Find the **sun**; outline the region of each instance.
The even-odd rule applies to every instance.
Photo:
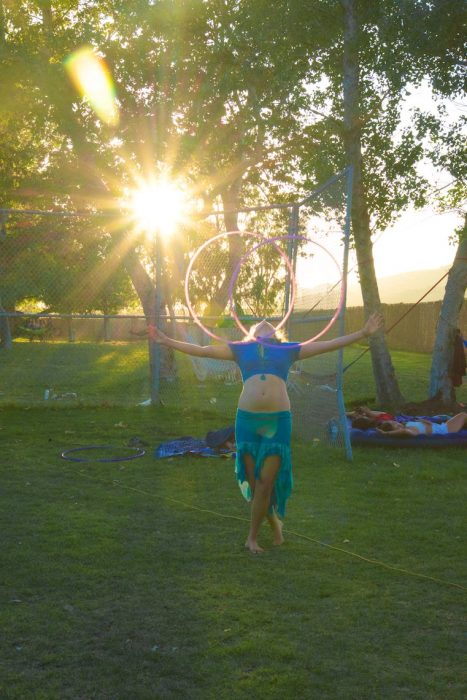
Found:
[[[148,235],[153,236],[160,234],[164,236],[170,236],[179,224],[186,220],[188,213],[188,201],[187,194],[180,185],[173,181],[166,179],[141,182],[137,188],[130,193],[129,202],[136,222],[139,228],[146,231]]]

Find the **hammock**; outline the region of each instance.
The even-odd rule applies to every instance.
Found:
[[[235,362],[227,360],[221,360],[209,358],[205,358],[189,355],[197,379],[202,382],[208,379],[213,379],[230,383],[237,383],[240,378],[239,370]],[[184,329],[182,332],[187,342],[196,343],[198,342],[189,331],[185,332]]]

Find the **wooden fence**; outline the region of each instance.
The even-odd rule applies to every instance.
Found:
[[[122,318],[100,319],[61,319],[55,318],[47,321],[48,332],[42,337],[37,333],[37,340],[87,341],[91,342],[114,341],[126,342],[141,340],[145,334],[145,323],[143,319]],[[441,301],[422,303],[413,308],[387,335],[388,345],[392,349],[431,353],[435,339],[436,328],[441,306]],[[411,308],[409,304],[382,305],[386,328],[390,328],[397,321]],[[346,310],[346,332],[350,333],[363,327],[363,307],[351,307]],[[464,304],[459,321],[459,327],[463,336],[467,339],[467,308]],[[21,322],[17,319],[15,324],[17,332]],[[31,339],[36,340],[35,335],[31,334]]]
[[[442,301],[419,303],[387,334],[387,341],[390,349],[427,353],[431,353],[434,345],[437,325]],[[410,309],[411,304],[383,304],[382,309],[386,328],[390,328],[394,324]],[[363,307],[351,307],[346,310],[346,331],[350,333],[361,328],[363,321]],[[467,338],[467,307],[464,303],[459,320],[459,327],[464,338]]]

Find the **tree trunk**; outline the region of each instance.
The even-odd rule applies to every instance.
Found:
[[[448,408],[456,404],[455,392],[450,371],[452,367],[454,352],[454,342],[457,332],[460,312],[463,306],[467,282],[467,216],[463,233],[461,237],[456,255],[448,276],[443,300],[437,324],[436,335],[432,358],[430,382],[430,398],[440,393],[440,400]]]
[[[6,46],[6,28],[5,13],[4,4],[2,0],[0,0],[0,50]]]
[[[244,251],[243,242],[240,236],[229,236],[229,254],[228,265],[226,271],[226,276],[217,294],[216,299],[212,299],[206,312],[206,316],[218,316],[223,313],[228,303],[229,288],[232,276],[239,261]],[[224,211],[227,212],[224,216],[224,221],[226,232],[238,230],[238,214],[236,210],[238,206],[238,197],[240,185],[240,180],[236,179],[229,187],[224,187],[221,192],[222,203]]]
[[[352,228],[356,249],[365,316],[381,309],[381,304],[373,259],[370,226],[370,218],[362,172],[361,117],[359,110],[359,91],[358,20],[356,16],[356,0],[340,0],[344,11],[343,91],[344,95],[344,141],[347,163],[353,167],[352,218]],[[370,347],[374,377],[376,386],[376,399],[379,406],[387,409],[396,407],[402,404],[404,400],[400,391],[383,330],[370,337]]]

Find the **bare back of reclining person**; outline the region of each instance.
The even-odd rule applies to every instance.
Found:
[[[424,419],[419,419],[415,421],[409,421],[404,424],[394,420],[388,421],[384,421],[376,430],[380,433],[392,437],[412,437],[420,435],[445,435],[460,432],[467,424],[467,413],[462,412],[457,414],[445,422],[440,424],[431,422]]]

